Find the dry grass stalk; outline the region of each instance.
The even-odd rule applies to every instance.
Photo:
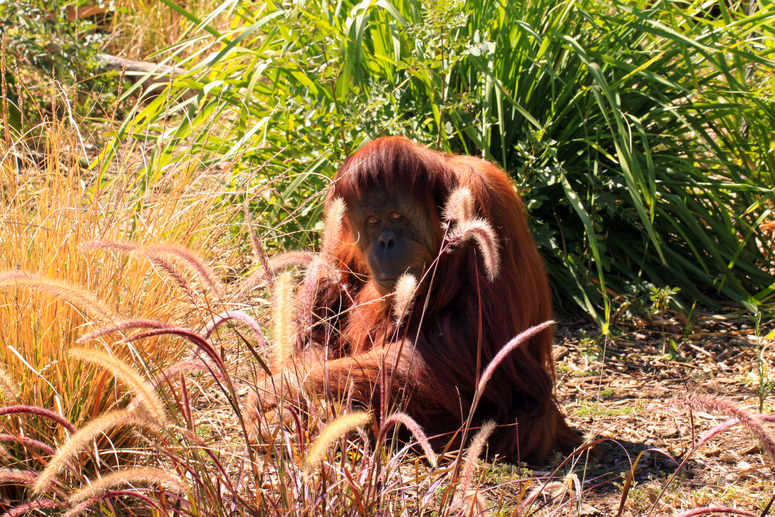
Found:
[[[182,494],[186,493],[186,486],[181,479],[160,469],[146,467],[129,469],[111,473],[96,480],[89,486],[73,493],[69,498],[69,503],[74,504],[92,498],[105,491],[121,486],[139,484],[153,486],[160,486],[173,493]]]
[[[116,410],[99,416],[89,422],[80,430],[76,433],[60,448],[36,481],[34,485],[34,491],[38,493],[44,492],[62,467],[93,441],[107,431],[122,426],[136,426],[159,433],[163,431],[163,427],[156,422],[148,418],[145,414],[134,411]]]
[[[293,274],[285,271],[279,278],[275,286],[273,319],[275,343],[272,352],[271,362],[273,374],[281,373],[290,362],[293,355],[297,333],[295,324],[294,289]]]
[[[75,348],[70,350],[70,356],[76,359],[95,364],[112,372],[116,378],[120,380],[135,394],[150,417],[160,425],[166,424],[167,420],[164,404],[157,396],[153,387],[137,372],[129,365],[101,351]]]
[[[336,441],[344,436],[351,431],[359,427],[365,426],[371,419],[371,414],[363,411],[358,411],[351,413],[343,414],[328,424],[314,441],[311,446],[309,452],[302,465],[305,475],[309,476],[319,466],[327,452]]]

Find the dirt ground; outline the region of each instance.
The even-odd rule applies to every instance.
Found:
[[[598,447],[598,456],[579,460],[573,469],[583,486],[582,504],[567,508],[566,514],[587,517],[617,515],[624,491],[625,480],[640,452],[645,451],[639,462],[621,515],[676,515],[683,511],[706,506],[725,506],[761,513],[775,493],[772,465],[764,456],[746,428],[737,425],[718,435],[692,454],[692,446],[703,434],[732,416],[717,412],[691,411],[676,401],[690,394],[700,394],[736,404],[752,414],[759,412],[761,381],[774,382],[775,352],[764,338],[772,328],[758,327],[746,315],[699,315],[692,323],[692,331],[684,338],[684,326],[674,320],[656,324],[645,323],[619,326],[624,333],[607,341],[600,337],[596,326],[580,322],[560,322],[556,331],[555,357],[558,371],[558,399],[571,424],[593,439],[606,439]],[[761,379],[757,359],[762,345],[769,376]],[[772,415],[775,396],[773,392],[764,401],[764,413]],[[687,455],[688,459],[674,479],[670,479]],[[775,426],[769,424],[767,431],[775,436]]]

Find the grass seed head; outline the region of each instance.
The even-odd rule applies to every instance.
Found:
[[[371,414],[363,411],[357,411],[352,413],[343,414],[328,424],[314,441],[311,446],[308,454],[303,463],[303,468],[305,475],[309,476],[321,463],[326,453],[336,441],[355,429],[363,426],[370,422],[371,418]]]

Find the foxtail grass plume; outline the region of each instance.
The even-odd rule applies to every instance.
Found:
[[[418,283],[416,277],[408,273],[404,273],[397,280],[393,296],[393,312],[396,326],[400,325],[402,321],[411,311]]]
[[[477,393],[481,395],[483,393],[487,383],[497,367],[511,352],[533,337],[554,324],[554,320],[549,320],[540,324],[527,329],[508,342],[496,355],[487,366],[484,371],[477,387]]]
[[[146,467],[123,470],[111,473],[93,481],[91,485],[75,492],[69,498],[69,503],[74,504],[92,498],[107,490],[127,485],[135,485],[160,486],[173,493],[182,494],[186,493],[186,486],[180,478],[160,469]]]
[[[500,263],[500,254],[497,241],[497,237],[491,225],[485,220],[481,218],[474,218],[463,223],[456,225],[448,237],[449,246],[456,246],[464,243],[472,238],[476,241],[477,247],[482,255],[485,268],[485,272],[489,281],[492,282],[496,279],[499,273]]]
[[[680,404],[693,408],[700,409],[707,412],[715,412],[736,418],[759,442],[762,451],[775,466],[775,438],[765,429],[757,415],[748,412],[733,402],[719,398],[693,394],[679,400]]]
[[[311,446],[308,454],[303,463],[303,468],[305,475],[309,476],[321,463],[326,453],[335,442],[351,431],[370,422],[371,418],[371,414],[363,411],[357,411],[352,413],[344,414],[340,416],[326,426],[321,433],[314,441]]]
[[[0,365],[0,394],[3,398],[4,405],[15,405],[19,403],[18,394],[18,387],[5,368]]]
[[[285,271],[279,278],[275,286],[273,319],[275,343],[272,352],[271,362],[273,373],[280,373],[289,363],[293,355],[297,333],[295,324],[294,289],[293,274]]]
[[[120,319],[117,313],[92,295],[80,288],[61,281],[38,276],[24,271],[2,271],[0,275],[0,288],[10,286],[25,287],[45,293],[61,299],[79,309],[83,309],[94,319],[100,321],[114,321]]]
[[[308,266],[317,255],[316,253],[305,251],[292,251],[273,256],[268,262],[268,266],[273,275],[281,269],[293,266]],[[263,266],[249,275],[243,282],[238,292],[240,296],[245,295],[258,285],[265,279]],[[269,290],[274,293],[274,276],[273,279],[273,287]]]
[[[104,240],[93,240],[81,243],[79,247],[83,250],[91,251],[110,250],[125,252],[132,252],[137,250],[139,246],[129,243]]]
[[[55,476],[66,463],[87,447],[94,440],[109,430],[122,426],[134,426],[160,433],[164,428],[144,414],[135,411],[121,410],[116,410],[99,416],[90,421],[64,444],[60,448],[36,481],[33,488],[36,493],[44,492]]]
[[[86,342],[117,332],[123,332],[128,330],[143,329],[164,329],[175,328],[172,324],[158,320],[146,319],[132,319],[121,321],[115,324],[99,328],[92,332],[83,336],[77,340],[79,343]]]
[[[492,420],[483,425],[473,438],[465,456],[464,465],[461,478],[460,489],[460,497],[465,496],[469,492],[476,467],[477,460],[481,456],[488,439],[494,430],[496,425]]]
[[[120,380],[136,395],[142,406],[146,410],[150,417],[161,425],[165,424],[167,420],[163,404],[156,394],[154,388],[137,372],[129,365],[106,353],[101,351],[75,348],[70,350],[70,356],[76,359],[95,364],[112,372],[116,378]]]
[[[213,271],[206,265],[204,261],[189,249],[176,244],[166,243],[162,244],[154,244],[143,246],[136,250],[136,256],[151,259],[164,259],[168,257],[180,263],[189,271],[197,276],[215,293],[221,295],[221,288],[220,283]]]
[[[333,266],[337,249],[339,248],[342,225],[342,221],[346,211],[346,205],[344,201],[341,197],[337,197],[331,203],[326,213],[321,253],[323,259]]]
[[[311,333],[313,322],[315,302],[317,298],[319,285],[319,279],[321,272],[325,267],[322,254],[313,259],[306,272],[305,279],[299,291],[298,298],[298,307],[299,335],[303,337]]]
[[[252,217],[250,213],[248,199],[246,198],[243,206],[244,216],[248,226],[249,234],[254,254],[261,268],[262,276],[265,281],[267,286],[271,292],[274,288],[274,276],[269,264],[269,260],[264,246],[254,228]]]
[[[470,191],[467,187],[459,187],[451,193],[446,202],[442,212],[442,218],[449,227],[453,221],[460,225],[474,218],[474,202],[473,197]]]
[[[223,324],[232,320],[241,322],[251,329],[256,337],[263,351],[267,353],[267,347],[265,338],[257,321],[243,312],[237,311],[226,311],[214,317],[212,322],[206,327],[203,335],[204,339],[209,339],[212,333]]]
[[[380,436],[384,437],[389,430],[394,426],[399,423],[403,424],[412,434],[417,440],[426,456],[433,467],[437,467],[437,458],[424,431],[420,425],[406,413],[400,412],[394,412],[385,419],[380,430]]]

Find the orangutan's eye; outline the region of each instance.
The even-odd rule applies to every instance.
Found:
[[[369,216],[368,218],[367,216],[366,223],[371,226],[372,226],[376,225],[379,221],[379,219],[375,216]]]

